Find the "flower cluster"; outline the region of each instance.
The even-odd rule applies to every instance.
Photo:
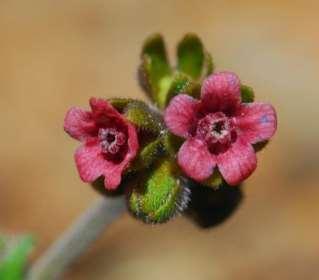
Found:
[[[177,67],[171,67],[168,60],[163,39],[160,35],[155,35],[147,39],[142,49],[141,62],[138,73],[141,86],[150,98],[154,105],[149,105],[141,101],[122,98],[108,99],[90,98],[90,111],[75,107],[67,112],[64,123],[64,129],[72,137],[80,141],[82,145],[75,151],[75,161],[80,177],[84,181],[108,190],[120,190],[126,193],[129,209],[133,215],[147,223],[162,223],[189,207],[189,217],[199,217],[198,203],[194,194],[205,192],[205,196],[216,196],[219,191],[227,194],[232,192],[227,191],[235,186],[238,190],[240,185],[257,167],[256,147],[264,146],[276,131],[276,113],[273,107],[266,103],[254,102],[254,94],[251,88],[242,84],[237,75],[231,72],[215,72],[211,56],[204,48],[198,37],[188,33],[177,46]],[[207,205],[207,211],[215,206]]]

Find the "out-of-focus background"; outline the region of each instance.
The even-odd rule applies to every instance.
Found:
[[[65,279],[154,279],[244,280],[262,279],[318,279],[319,267],[319,228],[318,224],[319,204],[319,127],[318,123],[319,41],[319,1],[179,1],[115,0],[21,1],[12,0],[0,2],[0,202],[0,228],[10,232],[33,232],[38,238],[38,245],[34,257],[38,256],[70,223],[99,196],[91,188],[80,181],[73,160],[73,152],[78,143],[67,136],[62,129],[64,114],[71,105],[86,106],[90,96],[125,96],[144,98],[136,80],[136,71],[142,41],[152,32],[160,32],[166,37],[172,59],[176,42],[187,32],[197,32],[213,55],[217,70],[230,70],[238,73],[243,82],[254,88],[258,99],[274,104],[278,112],[279,130],[270,145],[258,155],[259,167],[244,186],[245,198],[240,208],[226,223],[210,230],[201,230],[182,216],[162,226],[145,226],[127,215],[115,223],[83,258],[71,268]]]

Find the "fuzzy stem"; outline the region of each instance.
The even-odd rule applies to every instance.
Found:
[[[48,280],[59,279],[65,270],[85,252],[89,247],[103,232],[107,226],[121,214],[126,210],[125,199],[122,197],[103,197],[94,204],[67,230],[63,233],[61,237],[51,245],[48,249],[33,265],[27,273],[27,280]]]

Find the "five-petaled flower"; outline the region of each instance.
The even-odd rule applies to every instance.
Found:
[[[70,136],[82,142],[82,146],[77,149],[75,153],[75,160],[78,171],[81,178],[84,182],[92,182],[101,176],[104,176],[104,181],[106,189],[114,189],[120,184],[123,171],[127,168],[129,164],[135,157],[139,148],[137,132],[134,126],[130,122],[105,100],[91,97],[90,101],[91,111],[82,110],[81,108],[73,107],[67,113],[64,122],[64,129]]]
[[[272,137],[276,130],[277,122],[275,110],[270,104],[256,102],[246,103],[241,103],[240,80],[233,72],[220,72],[211,75],[204,81],[201,90],[201,99],[197,100],[185,94],[179,94],[172,99],[165,112],[164,119],[169,130],[174,134],[186,139],[179,151],[177,156],[178,164],[187,175],[195,180],[200,182],[209,178],[217,167],[227,183],[231,185],[237,185],[245,179],[255,170],[257,163],[256,155],[252,145],[266,140]]]

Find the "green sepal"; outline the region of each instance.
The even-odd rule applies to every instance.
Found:
[[[165,150],[172,156],[175,156],[181,146],[185,140],[184,139],[173,134],[168,132],[168,133],[165,134],[164,137],[163,141]]]
[[[202,181],[202,185],[213,188],[213,189],[217,189],[223,184],[223,180],[222,176],[218,170],[214,170],[213,174],[207,179],[203,182]]]
[[[129,98],[110,98],[108,100],[113,107],[115,107],[118,111],[122,113],[126,107],[127,107],[129,103],[136,102],[136,100]]]
[[[28,259],[28,257],[34,245],[34,241],[31,236],[13,237],[15,238],[0,236],[1,243],[0,246],[0,280],[19,280],[23,279],[23,276]]]
[[[270,141],[267,140],[254,144],[253,145],[255,152],[258,152],[265,148],[268,144],[269,142]]]
[[[161,89],[163,85],[163,81],[169,77],[172,71],[170,66],[168,60],[166,52],[164,40],[160,34],[154,34],[147,39],[144,44],[141,55],[142,63],[139,70],[139,76],[141,84],[144,89],[156,103],[159,103],[159,96]]]
[[[184,74],[180,72],[176,72],[174,76],[171,83],[166,95],[165,101],[165,105],[167,106],[170,100],[175,96],[181,93],[187,94],[196,98],[199,98],[200,94],[200,87],[201,87],[199,83],[193,81],[189,76]]]
[[[160,115],[156,110],[151,108],[145,103],[141,101],[136,101],[135,99],[135,101],[128,103],[124,111],[124,113],[125,117],[135,125],[138,129],[152,133],[156,135],[160,134],[163,128],[163,125],[162,120]]]
[[[250,103],[254,101],[254,92],[252,88],[248,86],[244,85],[241,85],[240,89],[241,91],[241,98],[242,102],[246,103]]]
[[[204,74],[203,72],[204,78],[208,76],[213,73],[214,69],[214,65],[212,55],[210,53],[206,51],[205,54],[204,72]]]
[[[194,79],[198,79],[202,74],[205,56],[203,45],[201,41],[197,35],[193,34],[186,34],[183,38],[179,43],[177,47],[177,69],[182,72],[186,73]]]
[[[136,171],[148,168],[157,160],[163,155],[165,154],[165,151],[162,137],[160,137],[155,140],[149,143],[142,148],[137,157],[130,168],[130,170],[135,171]]]
[[[179,173],[175,163],[168,159],[164,159],[150,169],[148,173],[142,175],[137,179],[132,189],[128,195],[128,206],[131,213],[136,217],[144,222],[153,224],[166,222],[187,207],[189,200],[190,193],[188,188],[184,186],[179,178]]]

